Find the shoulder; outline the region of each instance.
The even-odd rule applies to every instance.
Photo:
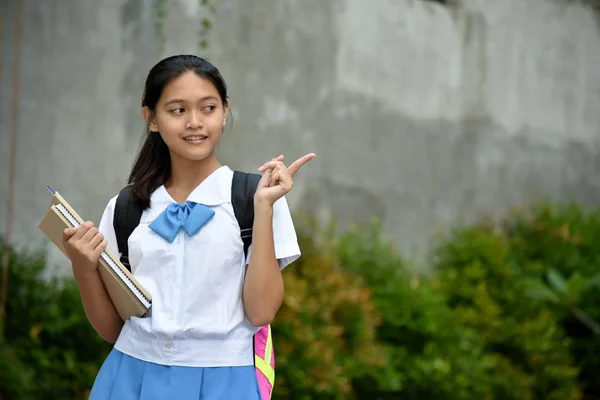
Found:
[[[109,200],[105,207],[104,214],[113,214],[115,209],[118,196],[118,195],[119,194],[115,195],[111,198]]]
[[[118,250],[116,239],[115,231],[113,225],[114,217],[114,213],[116,202],[118,195],[114,195],[108,202],[102,215],[98,228],[100,232],[105,238],[108,242],[108,248],[116,254]]]
[[[124,200],[123,195],[126,195],[130,193],[131,188],[130,184],[120,189],[117,194],[110,198],[107,203],[103,212],[101,219],[101,223],[103,223],[106,227],[110,226],[111,228],[113,225],[114,215],[119,203],[120,204],[126,204],[121,202],[121,200]]]

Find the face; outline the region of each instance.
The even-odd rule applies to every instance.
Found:
[[[191,161],[202,161],[214,156],[214,150],[220,139],[223,128],[226,122],[228,103],[224,106],[221,97],[212,82],[191,72],[187,72],[170,82],[166,85],[153,113],[145,107],[142,111],[152,134],[159,134],[170,149],[172,158],[179,158]]]

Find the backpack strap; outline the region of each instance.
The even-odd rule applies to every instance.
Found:
[[[128,185],[121,190],[117,198],[113,218],[113,226],[115,231],[119,252],[121,253],[120,262],[131,272],[128,256],[128,239],[131,234],[139,224],[143,210],[138,205],[132,198],[132,185]]]
[[[240,233],[244,246],[244,253],[247,257],[248,249],[252,242],[252,236],[254,217],[254,195],[261,177],[259,174],[247,173],[239,171],[234,171],[232,182],[231,199],[234,212],[240,228]]]

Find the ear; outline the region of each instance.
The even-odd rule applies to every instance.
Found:
[[[143,117],[147,125],[149,130],[152,132],[158,132],[159,130],[156,121],[155,115],[147,106],[143,106],[141,112]]]
[[[230,111],[231,102],[228,98],[225,102],[224,106],[224,110],[223,125],[224,127],[226,124],[228,115]]]

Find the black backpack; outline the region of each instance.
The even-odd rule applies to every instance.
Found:
[[[231,198],[234,213],[239,225],[241,237],[244,245],[244,254],[247,256],[248,249],[252,241],[252,235],[254,215],[254,194],[262,175],[257,174],[247,173],[235,170],[232,181]],[[132,185],[128,185],[121,190],[117,198],[114,212],[113,225],[115,231],[119,252],[121,252],[121,256],[120,260],[127,269],[131,271],[128,256],[128,239],[131,234],[139,224],[143,210],[139,206],[136,202],[132,201],[131,195],[132,191]]]

